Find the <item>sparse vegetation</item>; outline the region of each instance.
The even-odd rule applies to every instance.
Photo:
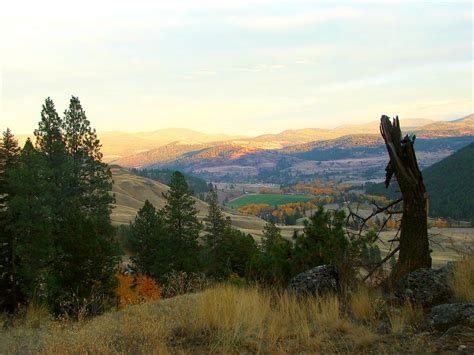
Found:
[[[388,353],[410,352],[429,353],[435,349],[425,337],[413,337],[406,327],[406,318],[402,321],[393,319],[394,333],[377,330],[380,321],[373,319],[363,322],[353,319],[337,295],[323,298],[294,298],[287,294],[255,288],[237,288],[226,284],[195,294],[129,307],[121,311],[109,313],[91,320],[80,322],[54,321],[39,310],[35,313],[28,313],[15,321],[15,325],[1,330],[0,353],[37,353],[44,354],[59,353],[64,354],[87,353],[156,353],[160,354],[208,352],[227,353],[241,352],[258,353],[351,353],[357,352]]]
[[[456,299],[461,302],[470,302],[474,301],[474,254],[470,254],[464,255],[462,259],[455,264],[453,271],[453,275],[451,281],[451,286],[454,292]]]

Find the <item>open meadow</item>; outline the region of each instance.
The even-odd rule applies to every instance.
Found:
[[[260,204],[277,205],[281,205],[289,203],[300,202],[306,202],[312,200],[315,196],[304,195],[264,194],[248,194],[239,197],[226,203],[226,206],[232,208],[237,209],[243,206],[251,204]]]

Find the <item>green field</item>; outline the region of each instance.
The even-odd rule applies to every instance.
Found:
[[[237,209],[243,206],[251,204],[260,204],[279,205],[296,202],[305,202],[313,199],[313,196],[303,195],[292,195],[270,194],[247,194],[249,195],[244,195],[237,198],[228,202],[226,205],[231,208]]]

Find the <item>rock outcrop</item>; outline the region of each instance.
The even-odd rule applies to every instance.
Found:
[[[474,329],[474,302],[467,302],[465,303],[455,303],[438,305],[432,308],[426,320],[426,324],[429,328],[440,331],[445,331],[453,327],[460,327],[458,326],[468,327]]]
[[[414,303],[422,305],[424,307],[430,307],[439,304],[451,301],[453,294],[448,282],[448,276],[451,271],[451,267],[446,267],[436,270],[428,268],[420,268],[403,276],[396,285],[395,294],[396,297],[401,300],[408,300]]]
[[[305,295],[309,294],[314,295],[321,295],[329,293],[336,293],[340,291],[340,280],[339,273],[336,267],[331,265],[321,265],[306,271],[295,276],[289,283],[288,290],[290,294],[301,295]]]

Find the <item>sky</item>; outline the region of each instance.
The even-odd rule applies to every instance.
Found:
[[[63,112],[71,95],[79,96],[89,119],[99,131],[148,131],[171,127],[189,128],[205,132],[254,135],[298,128],[316,127],[329,128],[344,124],[373,121],[384,114],[410,118],[455,119],[473,113],[473,10],[471,1],[314,1],[243,0],[91,1],[10,1],[0,0],[0,129],[7,127],[18,133],[31,133],[40,119],[41,106],[47,96],[53,99],[59,112]]]

